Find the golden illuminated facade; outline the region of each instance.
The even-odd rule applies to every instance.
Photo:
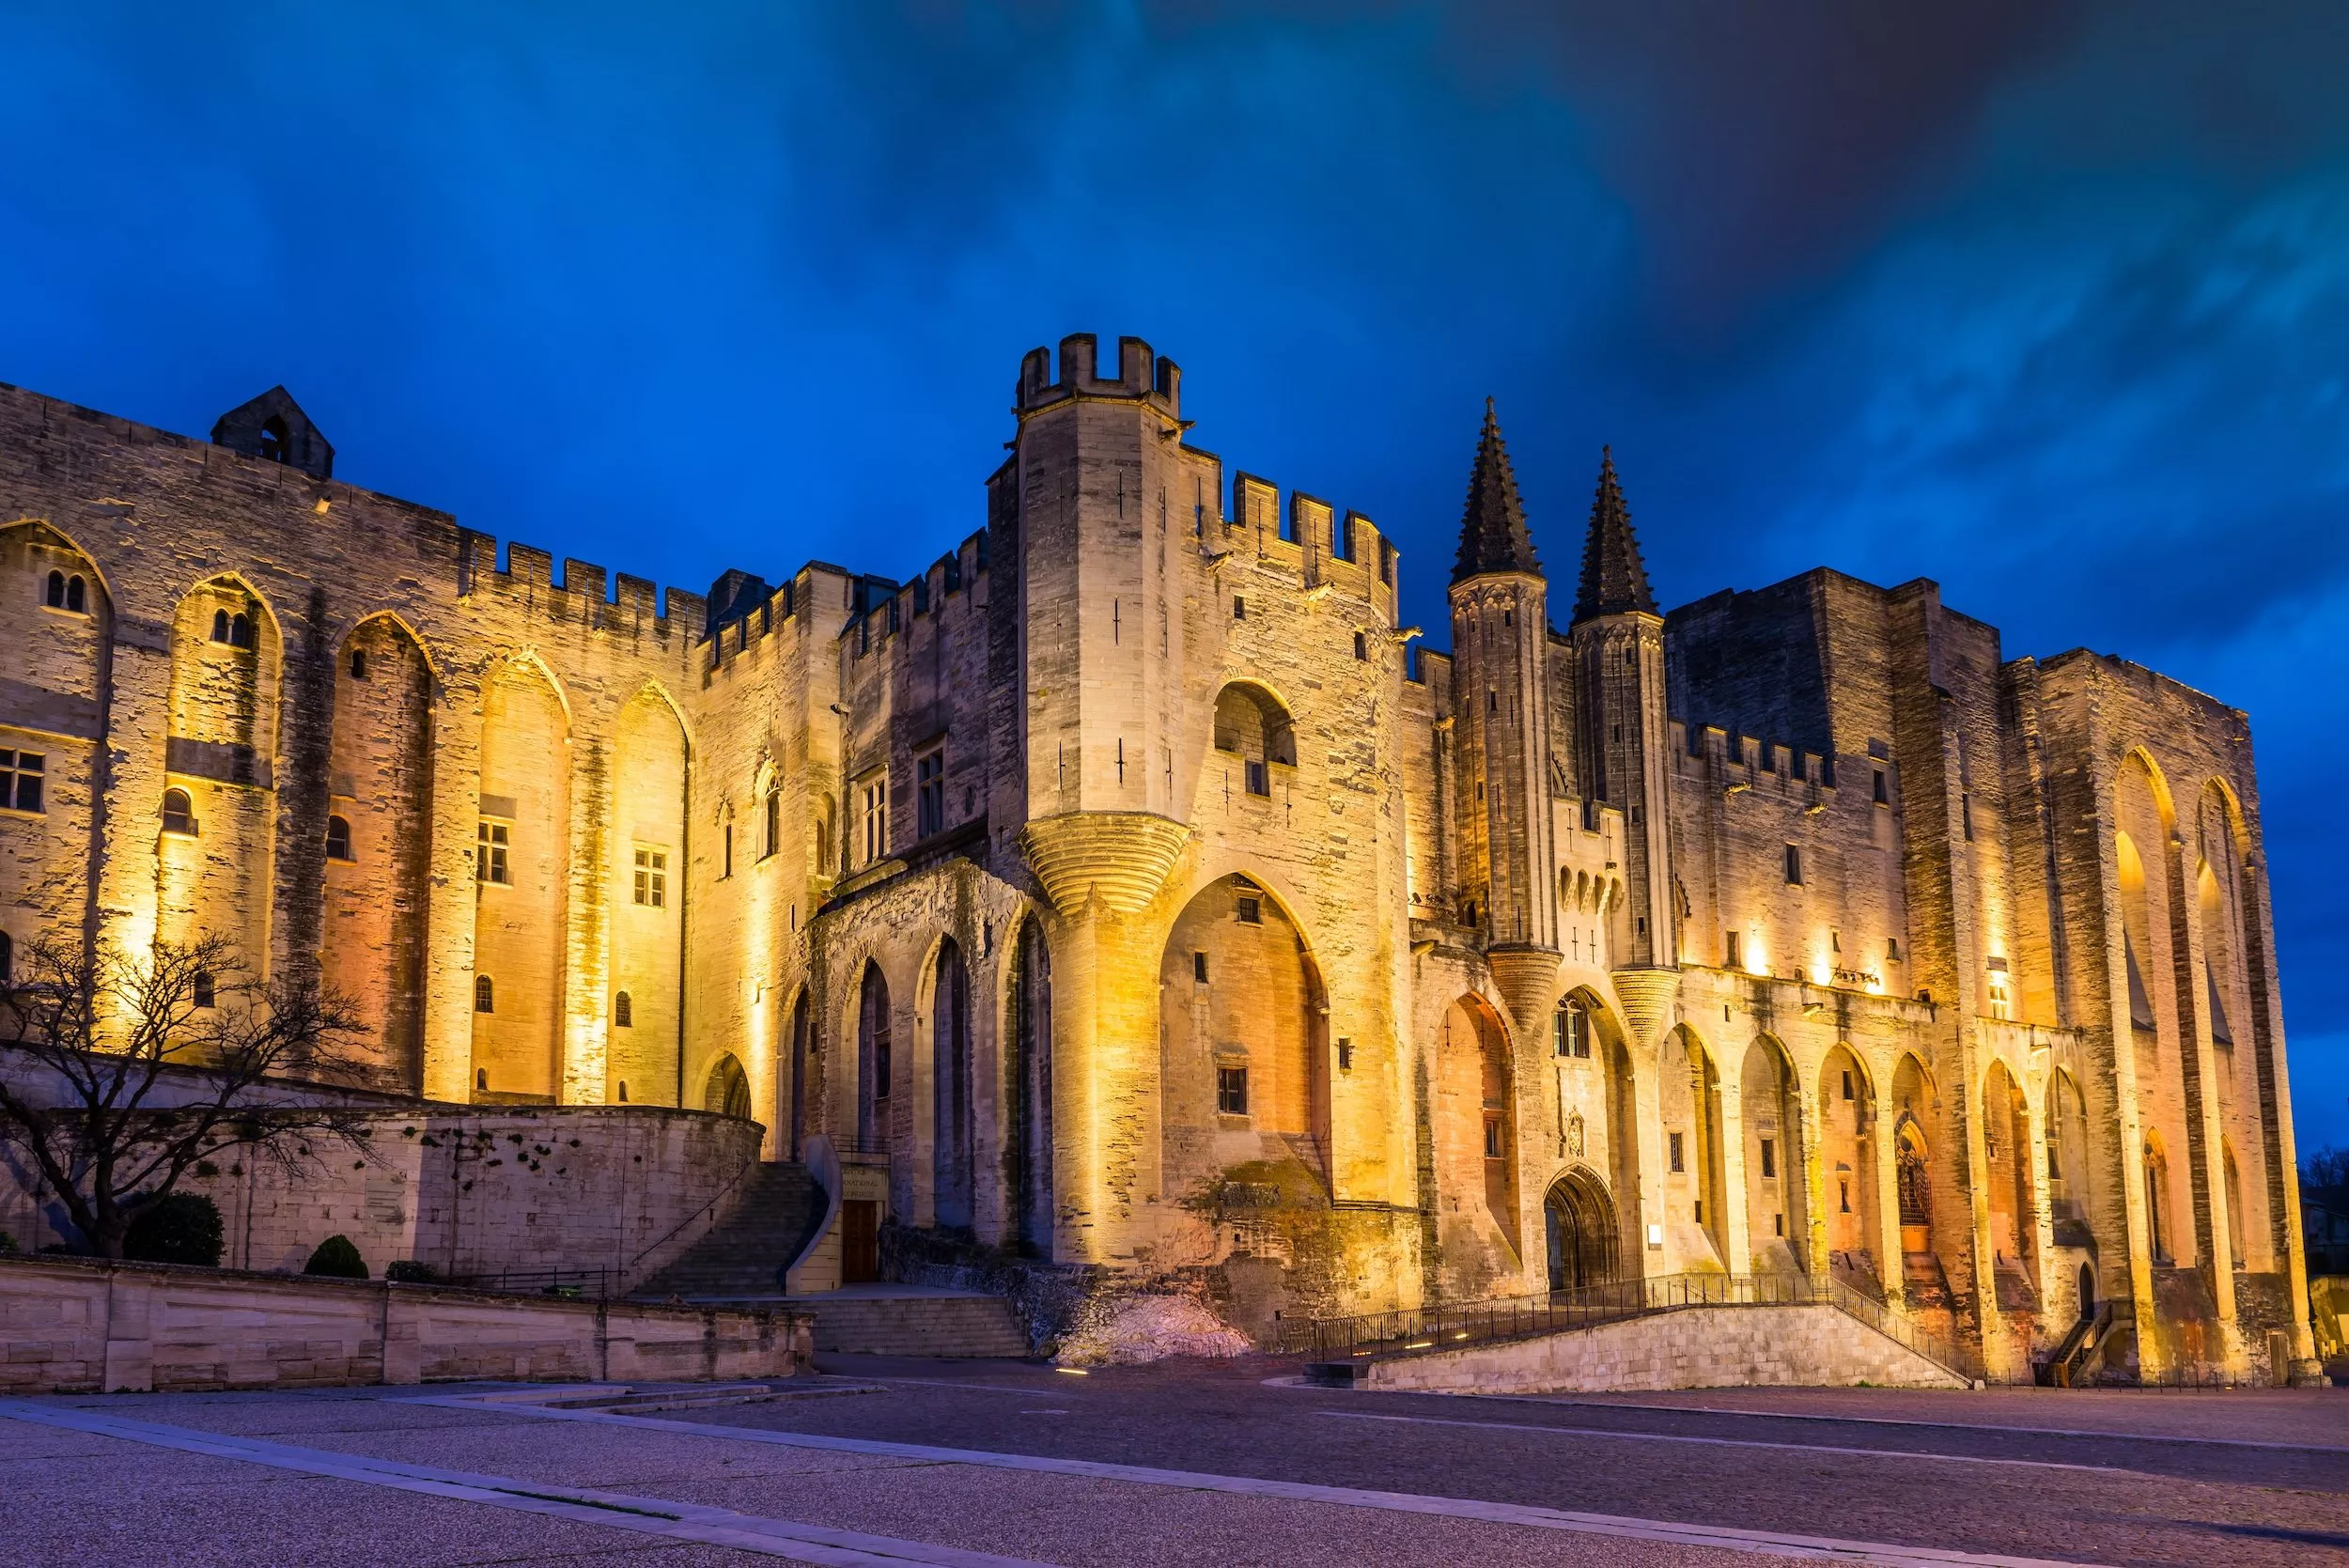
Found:
[[[1187,442],[1176,367],[1128,338],[1107,366],[1081,335],[1022,363],[1011,454],[989,481],[987,525],[907,584],[810,565],[778,586],[731,571],[704,598],[549,556],[331,478],[332,451],[280,389],[194,442],[8,388],[0,403],[0,623],[18,656],[0,698],[0,928],[125,939],[226,931],[272,970],[322,972],[366,1011],[381,1083],[449,1101],[691,1106],[755,1116],[775,1159],[819,1152],[873,1173],[897,1225],[963,1245],[1203,1284],[1237,1321],[1555,1289],[1636,1274],[1798,1269],[1888,1297],[2010,1368],[2058,1345],[2083,1310],[2123,1326],[2110,1364],[2257,1371],[2309,1357],[2281,1020],[2245,716],[2137,666],[2083,652],[2015,661],[1923,581],[1886,591],[1828,571],[1657,613],[1610,464],[1602,468],[1573,606],[1555,605],[1488,410],[1450,588],[1452,652],[1413,654],[1397,613],[1398,555],[1369,519],[1237,474]]]

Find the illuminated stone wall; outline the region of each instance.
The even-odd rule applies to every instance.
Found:
[[[1613,1275],[1713,1269],[1829,1271],[2016,1368],[2063,1337],[2088,1286],[2135,1328],[2137,1364],[2250,1369],[2307,1355],[2281,1017],[2244,716],[2148,672],[2083,653],[2019,660],[1923,581],[1885,590],[1827,570],[1661,613],[1626,600],[1588,612],[1523,551],[1455,573],[1448,650],[1408,658],[1394,550],[1368,518],[1225,465],[1189,442],[1178,370],[1138,341],[1074,337],[1021,362],[1009,454],[988,480],[985,524],[902,584],[815,562],[774,582],[730,571],[703,598],[493,540],[438,513],[325,478],[329,450],[281,392],[260,401],[301,427],[292,465],[0,390],[0,628],[28,657],[0,692],[0,744],[44,757],[42,810],[0,814],[0,928],[117,939],[223,931],[272,973],[323,972],[367,1017],[374,1083],[447,1101],[745,1109],[776,1159],[820,1134],[886,1183],[892,1217],[947,1241],[1200,1286],[1238,1322],[1532,1291]],[[82,580],[79,608],[47,603],[50,572]],[[1579,536],[1550,524],[1541,552],[1570,561]],[[1494,424],[1477,460],[1506,465]]]

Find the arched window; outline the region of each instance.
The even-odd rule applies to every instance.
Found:
[[[288,430],[282,417],[272,415],[262,425],[258,445],[258,454],[263,459],[283,463],[290,460]]]
[[[363,681],[368,679],[366,654],[364,650],[354,649],[351,653],[350,662],[350,673],[351,679]]]
[[[630,1099],[627,1080],[619,1080],[617,1097],[618,1103],[627,1104]]]
[[[1268,691],[1252,684],[1237,682],[1223,688],[1215,703],[1212,741],[1217,750],[1237,755],[1241,763],[1241,782],[1247,794],[1269,796],[1271,765],[1295,766],[1296,754],[1293,725],[1289,714]]]
[[[192,836],[197,833],[197,823],[193,812],[191,799],[185,790],[174,787],[165,790],[162,802],[162,829],[163,832]]]
[[[632,1028],[632,1004],[630,995],[628,991],[622,990],[615,993],[614,1001],[613,1019],[615,1028]]]
[[[69,578],[66,587],[65,608],[71,613],[85,613],[86,606],[86,593],[85,581],[79,574]]]
[[[65,574],[59,570],[52,570],[48,575],[46,582],[45,604],[53,608],[64,608],[66,599],[66,584]]]
[[[226,609],[215,610],[210,639],[214,643],[226,644],[231,643],[231,626],[229,613]]]
[[[234,647],[250,649],[254,644],[252,621],[249,616],[240,613],[233,617],[230,623],[230,634],[228,640]]]
[[[326,853],[330,860],[348,862],[353,861],[350,829],[348,819],[339,815],[332,815],[328,820],[326,834]]]
[[[213,1008],[216,1004],[216,978],[209,971],[199,970],[194,976],[192,984],[193,1006],[202,1009]]]
[[[477,975],[474,984],[474,1009],[476,1013],[494,1014],[494,991],[492,978],[487,975]]]
[[[779,784],[770,782],[764,800],[765,830],[763,856],[773,856],[781,847],[781,794]]]
[[[486,1067],[476,1069],[476,1093],[488,1093],[488,1077]]]

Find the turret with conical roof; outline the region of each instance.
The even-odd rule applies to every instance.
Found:
[[[1520,1032],[1539,1027],[1531,1011],[1535,991],[1548,997],[1556,964],[1557,909],[1551,888],[1554,836],[1548,784],[1549,738],[1547,589],[1494,409],[1488,398],[1470,481],[1450,598],[1454,648],[1454,792],[1460,846],[1455,896],[1464,925],[1485,940],[1496,962],[1540,977],[1513,1025]]]
[[[1656,614],[1658,610],[1647,580],[1628,510],[1611,459],[1611,447],[1602,446],[1602,463],[1592,507],[1574,615],[1575,625],[1595,616],[1633,612]]]
[[[1663,620],[1647,580],[1610,448],[1603,447],[1571,630],[1578,669],[1577,776],[1596,798],[1624,811],[1631,926],[1624,968],[1669,968],[1676,962],[1669,862]]]
[[[1460,542],[1452,581],[1456,583],[1475,576],[1492,573],[1519,573],[1540,578],[1542,574],[1498,421],[1494,399],[1488,398],[1465,505]]]

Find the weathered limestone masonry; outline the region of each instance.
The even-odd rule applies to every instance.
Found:
[[[290,1169],[264,1157],[207,1162],[190,1176],[184,1189],[210,1197],[222,1211],[225,1266],[296,1273],[326,1236],[347,1234],[374,1274],[395,1260],[422,1261],[446,1278],[514,1270],[606,1270],[615,1287],[647,1280],[706,1233],[724,1197],[757,1161],[761,1129],[741,1120],[694,1111],[582,1107],[417,1107],[371,1111],[363,1150],[326,1140]],[[56,1205],[37,1203],[15,1170],[0,1167],[0,1227],[26,1252],[65,1237]]]
[[[319,966],[370,1009],[383,1084],[473,1102],[697,1106],[762,1121],[770,1158],[815,1152],[933,1257],[997,1249],[1112,1288],[1196,1288],[1240,1324],[1691,1270],[1831,1272],[2019,1372],[2095,1318],[2112,1369],[2279,1374],[2310,1358],[2279,1003],[2246,718],[2143,670],[2085,653],[2015,661],[1924,581],[1885,590],[1827,571],[1660,612],[1611,461],[1602,461],[1571,607],[1553,599],[1494,412],[1478,438],[1450,593],[1452,651],[1409,657],[1393,547],[1367,518],[1224,466],[1190,442],[1179,371],[1135,338],[1028,354],[983,527],[905,584],[811,563],[778,583],[731,570],[702,598],[636,582],[514,546],[328,478],[333,452],[279,389],[195,442],[9,390],[0,405],[0,613],[28,672],[0,687],[0,744],[41,758],[35,806],[0,815],[0,922],[12,937],[231,931],[271,967]]]
[[[11,1394],[339,1387],[489,1378],[546,1381],[695,1380],[788,1376],[812,1362],[813,1316],[801,1312],[752,1312],[482,1294],[427,1286],[265,1275],[226,1269],[0,1258],[0,1392]]]

